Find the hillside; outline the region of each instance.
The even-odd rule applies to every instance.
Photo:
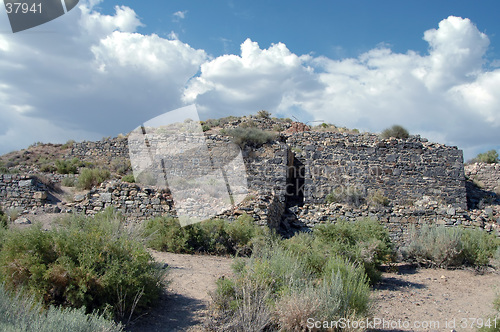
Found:
[[[403,240],[398,230],[406,219],[409,223],[438,222],[485,228],[489,231],[498,232],[500,213],[498,193],[500,180],[498,167],[483,166],[476,164],[463,166],[461,151],[414,136],[403,139],[393,138],[383,139],[376,135],[324,124],[312,127],[286,119],[270,118],[263,110],[258,115],[238,118],[232,117],[201,122],[209,149],[214,149],[220,140],[231,140],[240,146],[243,152],[250,193],[240,204],[222,213],[230,219],[244,212],[250,214],[261,224],[267,224],[289,235],[299,229],[339,218],[350,220],[360,217],[376,218],[386,223],[394,239]],[[108,206],[114,206],[133,219],[142,219],[157,215],[176,213],[169,189],[134,183],[127,145],[127,136],[107,138],[97,142],[69,142],[63,145],[37,143],[23,150],[0,156],[0,167],[4,180],[1,185],[2,207],[5,211],[15,209],[17,214],[45,212],[79,212],[93,214]],[[79,173],[87,169],[104,170],[104,183],[78,184]]]

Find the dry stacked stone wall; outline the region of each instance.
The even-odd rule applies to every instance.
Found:
[[[17,209],[21,211],[28,209],[31,209],[43,206],[52,198],[49,193],[53,190],[39,177],[31,175],[15,174],[0,174],[0,208],[5,209]]]
[[[287,143],[304,168],[304,202],[309,203],[323,203],[327,194],[333,192],[340,196],[348,196],[354,193],[367,197],[377,191],[388,198],[393,205],[410,205],[426,196],[443,204],[466,209],[466,193],[462,151],[456,148],[428,142],[416,135],[406,140],[393,139],[381,141],[376,135],[314,132],[303,132],[288,137]]]
[[[465,166],[465,175],[478,186],[482,189],[488,191],[498,194],[500,194],[500,164],[498,163],[491,164],[481,163],[473,163]]]
[[[245,201],[222,215],[232,220],[243,213],[251,214],[259,224],[279,228],[285,214],[293,213],[290,224],[296,223],[295,227],[310,226],[339,219],[352,220],[362,217],[378,219],[384,223],[396,241],[401,242],[411,225],[427,222],[442,224],[449,226],[458,225],[485,227],[493,219],[496,231],[500,213],[495,209],[479,212],[471,217],[467,207],[467,197],[462,152],[456,148],[430,142],[417,136],[413,136],[406,140],[391,139],[382,141],[376,135],[329,132],[306,131],[281,136],[274,142],[258,147],[246,147],[242,149],[250,195]],[[175,215],[175,204],[168,190],[149,186],[125,183],[115,180],[107,182],[87,193],[73,197],[73,201],[65,204],[52,199],[53,189],[35,175],[0,175],[0,203],[4,209],[14,207],[26,210],[43,208],[47,211],[78,212],[94,214],[107,207],[115,207],[130,218],[140,220],[163,215]],[[66,158],[76,157],[82,160],[109,163],[129,159],[128,141],[124,137],[93,142],[75,143]],[[497,191],[500,179],[500,167],[496,165],[476,165],[466,167],[467,176],[483,185],[486,190]],[[228,139],[215,134],[209,134],[205,137],[209,152],[219,149],[215,163],[216,168],[230,163],[238,151],[231,147]],[[340,198],[355,194],[365,199],[360,206],[350,205],[342,201],[325,205],[325,197],[331,193],[336,193]],[[375,194],[389,198],[388,206],[375,206],[368,200]],[[213,167],[214,163],[196,165],[204,175],[203,169]],[[54,182],[60,182],[60,175],[47,175]]]

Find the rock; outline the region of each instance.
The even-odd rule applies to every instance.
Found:
[[[27,179],[29,180],[23,180],[19,181],[19,187],[28,187],[33,185],[33,180],[31,179]]]
[[[46,200],[48,196],[46,191],[38,191],[40,192],[36,192],[33,194],[33,198],[37,200]]]
[[[74,201],[77,202],[81,202],[85,200],[85,195],[75,195],[74,197]]]
[[[488,214],[488,216],[493,214],[493,209],[489,207],[485,209],[484,212],[487,216]]]
[[[21,225],[27,225],[31,224],[31,222],[28,218],[24,217],[21,217],[17,218],[14,222],[14,224]]]
[[[453,216],[456,214],[456,209],[454,207],[450,207],[449,209],[448,207],[447,213],[448,215]]]
[[[112,200],[112,194],[110,193],[101,193],[100,196],[100,200],[103,202],[111,202]]]

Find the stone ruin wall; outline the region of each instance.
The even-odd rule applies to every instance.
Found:
[[[380,191],[395,205],[412,205],[426,196],[442,205],[451,205],[457,208],[466,209],[466,193],[462,151],[454,147],[431,143],[417,136],[412,137],[407,140],[379,140],[376,135],[309,132],[304,132],[290,137],[287,142],[295,156],[305,168],[304,200],[308,203],[323,203],[326,195],[332,192],[357,191],[366,196],[375,191]]]
[[[256,148],[244,147],[243,152],[251,198],[222,215],[230,219],[244,213],[252,215],[260,224],[278,228],[284,213],[290,205],[287,187],[300,176],[297,165],[303,169],[303,203],[292,208],[297,217],[296,222],[302,226],[310,226],[339,219],[353,220],[362,216],[380,220],[388,229],[395,240],[401,243],[411,226],[427,222],[449,225],[461,225],[484,228],[486,219],[483,215],[472,218],[468,215],[462,151],[456,148],[428,142],[416,136],[404,141],[395,139],[380,141],[376,135],[315,132],[304,132],[282,137],[279,141]],[[3,208],[17,207],[27,210],[45,206],[48,210],[52,209],[93,214],[111,205],[134,219],[143,220],[151,217],[169,214],[175,215],[174,203],[168,191],[116,181],[108,181],[84,195],[75,196],[74,202],[61,206],[54,202],[43,198],[43,192],[51,192],[42,182],[29,175],[2,175],[0,179],[0,192]],[[127,139],[114,139],[95,142],[75,143],[67,158],[77,157],[84,160],[95,158],[109,162],[118,159],[128,159]],[[378,189],[391,201],[390,207],[350,207],[340,204],[324,204],[325,196],[332,191],[355,186],[367,195]],[[207,135],[208,147],[226,140],[216,135]],[[484,170],[477,165],[476,177],[491,173],[491,167]],[[500,174],[497,179],[483,181],[492,186],[500,180]]]

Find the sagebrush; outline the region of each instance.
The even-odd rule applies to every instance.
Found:
[[[43,230],[40,224],[24,229],[10,229],[3,232],[3,239],[0,254],[0,281],[4,282],[7,289],[12,290],[24,289],[48,306],[52,305],[78,308],[85,307],[88,314],[94,310],[109,311],[116,319],[129,319],[132,313],[139,313],[150,307],[157,299],[162,289],[164,271],[157,265],[141,241],[140,235],[125,227],[122,216],[110,208],[94,217],[70,216],[61,220],[61,225],[48,230]]]
[[[77,309],[71,308],[59,308],[52,306],[45,308],[41,302],[36,300],[34,296],[25,295],[20,292],[8,292],[0,283],[0,331],[25,332],[30,332],[34,331],[41,332],[66,331],[79,332],[118,332],[123,331],[122,326],[105,317],[101,314],[94,313],[86,314],[84,308]]]
[[[425,224],[419,230],[414,227],[410,230],[409,241],[408,245],[401,250],[405,259],[415,261],[421,264],[430,265],[447,268],[462,266],[463,265],[481,268],[487,266],[493,258],[500,245],[500,240],[493,235],[479,229],[466,229],[458,227],[447,227],[436,225]]]
[[[171,217],[163,217],[151,219],[144,224],[144,233],[148,239],[147,244],[154,249],[178,253],[205,253],[225,255],[224,254],[247,256],[251,254],[254,244],[262,239],[269,230],[255,225],[253,218],[247,215],[242,215],[232,222],[228,222],[223,220],[210,220],[181,227],[178,219]]]

